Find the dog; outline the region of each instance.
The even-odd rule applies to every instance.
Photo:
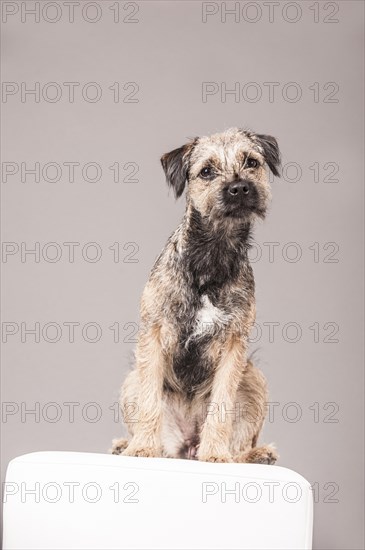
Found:
[[[172,234],[154,264],[141,298],[141,322],[136,353],[136,364],[122,385],[120,405],[131,439],[113,439],[112,453],[130,456],[184,458],[213,462],[242,462],[274,464],[278,455],[272,445],[257,446],[257,440],[267,412],[267,390],[265,378],[248,357],[248,337],[255,318],[254,276],[248,258],[252,226],[256,219],[265,217],[270,198],[267,166],[275,176],[279,176],[280,154],[276,138],[233,127],[223,133],[192,139],[186,144],[162,156],[161,161],[167,182],[178,199],[186,189],[186,210],[182,222]]]

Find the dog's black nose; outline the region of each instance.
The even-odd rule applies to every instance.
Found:
[[[227,189],[229,194],[233,196],[237,196],[238,197],[244,195],[248,195],[250,191],[250,186],[249,182],[245,181],[235,181],[230,184]]]

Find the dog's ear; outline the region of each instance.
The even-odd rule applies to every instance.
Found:
[[[268,135],[262,134],[256,134],[255,136],[260,146],[262,147],[265,160],[270,169],[275,176],[280,176],[279,169],[281,162],[281,157],[277,141],[274,137]]]
[[[195,140],[183,146],[163,155],[161,158],[161,163],[166,176],[166,180],[169,186],[173,189],[176,198],[179,198],[183,193],[188,176],[189,168],[189,161],[192,150],[197,140]]]

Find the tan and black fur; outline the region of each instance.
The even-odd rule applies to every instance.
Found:
[[[121,408],[132,439],[113,440],[112,452],[129,456],[195,458],[203,461],[275,463],[277,456],[272,446],[257,447],[257,441],[266,413],[267,391],[264,376],[247,358],[248,337],[255,318],[254,276],[248,258],[251,228],[255,218],[264,218],[270,197],[266,165],[277,176],[280,163],[279,149],[275,138],[234,128],[223,133],[196,139],[162,157],[161,161],[168,183],[178,198],[186,188],[187,202],[185,215],[153,266],[141,299],[141,325],[136,353],[136,365],[123,384],[121,394]],[[131,419],[130,410],[137,411]]]

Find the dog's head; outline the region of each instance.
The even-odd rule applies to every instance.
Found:
[[[264,217],[270,197],[270,190],[266,165],[277,177],[280,164],[280,153],[276,139],[268,135],[258,134],[234,128],[225,132],[195,139],[181,147],[162,156],[161,161],[168,183],[173,189],[176,197],[180,197],[187,184],[187,200],[202,216],[214,219],[238,219],[250,221],[255,217]]]

